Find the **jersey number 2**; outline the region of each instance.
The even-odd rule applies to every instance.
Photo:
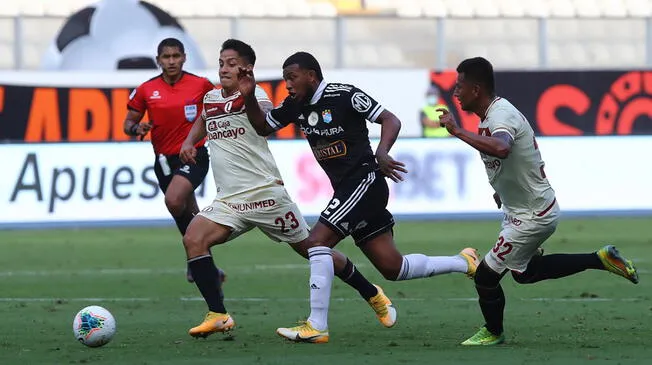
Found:
[[[282,217],[277,217],[274,222],[276,226],[280,225],[282,233],[286,233],[290,230],[286,227],[286,220],[288,220],[290,224],[289,223],[289,228],[294,229],[295,229],[299,227],[299,223],[295,215],[292,211],[290,211],[285,214],[285,219]]]

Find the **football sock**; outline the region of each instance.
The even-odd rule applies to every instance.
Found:
[[[522,274],[513,273],[514,279],[520,283],[533,283],[544,280],[566,277],[588,269],[605,269],[596,253],[585,253],[583,254],[555,254],[533,257],[529,263],[527,269]]]
[[[328,329],[328,313],[331,290],[332,281],[334,274],[333,262],[331,249],[328,247],[319,246],[308,249],[308,253],[310,264],[310,302],[311,312],[308,320],[315,329],[322,331]]]
[[[409,254],[404,256],[402,266],[399,274],[396,280],[407,280],[426,277],[454,272],[466,273],[468,269],[468,264],[466,260],[458,255],[454,256],[428,256],[421,254]]]
[[[481,287],[476,285],[476,290],[479,296],[479,303],[485,322],[485,326],[493,335],[499,335],[503,333],[503,316],[505,304],[505,300],[504,293],[500,284],[498,286],[493,288],[489,288]]]
[[[219,276],[219,272],[213,261],[211,254],[197,257],[188,260],[188,263],[192,271],[195,283],[205,300],[210,311],[220,313],[227,313],[224,305],[223,298]]]
[[[493,335],[500,335],[503,331],[503,318],[505,303],[505,297],[500,282],[502,275],[495,272],[487,266],[484,260],[477,270],[474,279],[475,287],[479,297],[479,303],[485,322],[485,326]]]
[[[371,283],[360,273],[352,262],[348,258],[344,269],[336,274],[341,280],[349,285],[358,291],[361,296],[366,300],[368,300],[377,294],[378,292],[377,288]]]

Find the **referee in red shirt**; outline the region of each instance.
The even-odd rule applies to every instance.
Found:
[[[179,157],[180,149],[192,126],[202,109],[203,96],[215,87],[208,79],[183,71],[183,66],[186,59],[184,46],[177,38],[167,38],[160,42],[156,59],[162,70],[161,74],[143,83],[131,93],[128,105],[128,112],[124,122],[124,132],[131,136],[144,136],[151,131],[151,139],[155,155],[155,172],[159,185],[165,196],[165,203],[183,237],[193,217],[199,210],[194,191],[204,180],[209,168],[209,156],[203,140],[196,144],[197,151],[196,164],[184,164]],[[150,122],[140,123],[145,112],[149,114]],[[188,280],[192,282],[192,274],[187,271]]]

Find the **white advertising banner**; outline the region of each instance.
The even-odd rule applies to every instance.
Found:
[[[126,143],[72,144],[36,144],[0,145],[0,154],[5,162],[0,183],[0,227],[10,227],[26,223],[87,222],[115,222],[170,219],[153,170],[154,157],[149,143],[130,142]],[[563,211],[581,212],[652,211],[652,169],[647,161],[652,151],[652,137],[538,138],[546,166],[546,171]],[[496,212],[490,187],[477,152],[458,139],[403,139],[398,141],[391,153],[398,160],[405,162],[409,171],[404,182],[397,184],[390,182],[390,211],[397,215],[424,215],[471,214]],[[270,141],[271,148],[290,194],[306,216],[317,216],[329,200],[332,189],[325,175],[317,164],[305,140]],[[196,192],[200,207],[208,205],[214,194],[214,183],[210,172],[205,182]]]

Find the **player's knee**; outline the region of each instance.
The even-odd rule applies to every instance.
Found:
[[[186,232],[186,233],[183,237],[183,244],[186,251],[189,257],[192,257],[202,253],[207,249],[207,246],[202,238],[198,235],[194,234],[190,232]]]
[[[177,217],[183,215],[186,205],[186,198],[178,195],[171,195],[173,194],[167,195],[166,193],[165,199],[165,203],[168,210],[173,216]]]
[[[516,272],[512,271],[512,276],[515,281],[520,284],[528,284],[533,283],[532,278],[533,277],[526,272],[518,273],[520,272]]]

